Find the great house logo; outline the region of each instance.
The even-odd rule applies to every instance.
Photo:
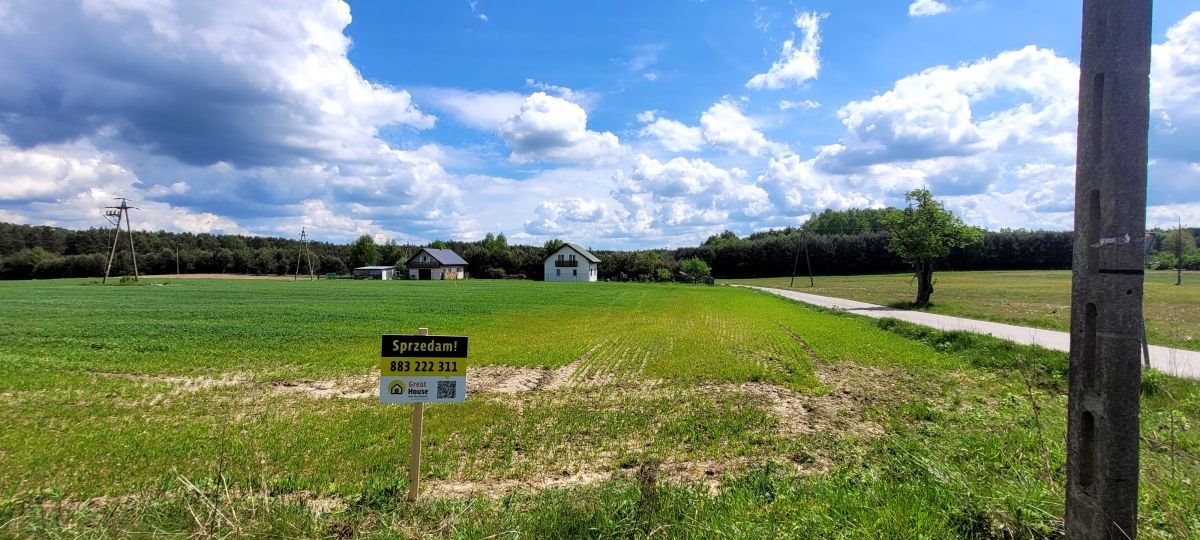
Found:
[[[408,396],[428,396],[429,392],[427,381],[412,381],[408,386]]]

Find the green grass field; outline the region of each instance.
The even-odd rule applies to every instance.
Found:
[[[934,313],[1065,331],[1069,330],[1071,273],[1067,271],[979,271],[975,272],[936,272],[932,304],[923,310]],[[1176,274],[1172,271],[1151,271],[1146,274],[1144,304],[1150,342],[1157,345],[1200,351],[1200,272],[1184,272],[1182,285],[1175,286]],[[897,307],[910,307],[915,295],[916,285],[911,274],[853,276],[817,276],[811,288],[807,276],[797,277],[791,287],[798,291]],[[786,289],[793,283],[789,277],[740,280],[722,280],[722,282],[782,288]]]
[[[970,335],[946,333],[817,310],[764,294],[735,288],[644,284],[557,284],[511,281],[425,282],[182,280],[145,286],[99,286],[66,280],[0,283],[0,537],[212,536],[526,538],[591,537],[910,537],[1053,536],[1061,533],[1065,454],[1065,354]],[[1200,428],[1200,384],[1151,374],[1143,386],[1142,522],[1146,538],[1200,536]],[[405,503],[410,407],[377,403],[375,381],[380,333],[411,333],[423,325],[436,334],[467,334],[471,340],[468,402],[427,407],[421,503]]]

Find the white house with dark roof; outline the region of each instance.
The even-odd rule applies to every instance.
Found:
[[[598,281],[598,268],[600,259],[576,244],[566,243],[559,249],[547,257],[544,262],[544,281],[593,282]]]
[[[409,280],[444,280],[463,279],[467,278],[466,269],[468,263],[456,253],[448,249],[423,248],[405,262],[408,269]]]

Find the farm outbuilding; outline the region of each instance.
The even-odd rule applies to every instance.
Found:
[[[598,267],[600,259],[576,244],[566,243],[559,249],[547,257],[544,262],[544,281],[563,281],[594,282],[598,280]]]
[[[395,279],[396,266],[366,266],[353,269],[353,279],[390,280]]]
[[[454,251],[447,249],[423,248],[411,257],[406,263],[410,280],[446,280],[465,279],[467,262]]]

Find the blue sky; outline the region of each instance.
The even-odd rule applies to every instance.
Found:
[[[1055,0],[929,0],[882,2],[516,2],[264,1],[161,2],[0,0],[0,206],[0,221],[84,228],[103,225],[98,211],[113,196],[131,197],[142,210],[134,215],[136,226],[154,229],[295,236],[303,225],[321,240],[345,241],[362,234],[405,242],[476,238],[502,231],[514,242],[539,244],[553,236],[603,249],[692,245],[725,228],[741,233],[800,224],[815,210],[898,205],[909,188],[926,186],[970,223],[990,228],[1070,228],[1072,208],[1080,3]],[[1155,1],[1148,218],[1151,225],[1200,224],[1200,145],[1200,13],[1190,1]]]

